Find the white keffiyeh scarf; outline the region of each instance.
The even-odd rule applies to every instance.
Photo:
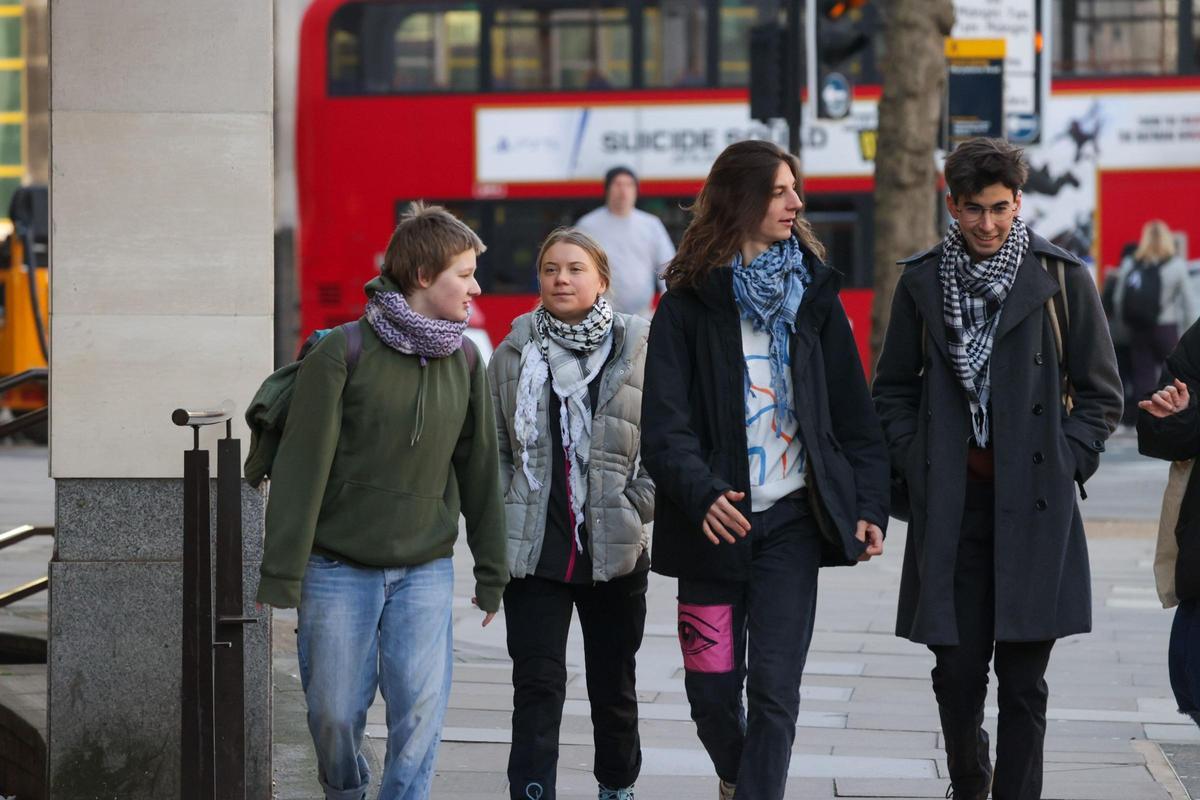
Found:
[[[577,551],[583,551],[579,530],[583,520],[583,508],[587,494],[587,481],[593,413],[588,388],[607,362],[612,346],[613,311],[607,300],[601,296],[584,320],[573,325],[558,320],[540,306],[534,312],[534,335],[522,350],[514,423],[514,433],[521,447],[522,469],[531,488],[536,491],[543,486],[528,467],[529,450],[537,445],[539,434],[537,427],[537,404],[547,380],[560,401],[560,430],[567,461],[567,485]]]

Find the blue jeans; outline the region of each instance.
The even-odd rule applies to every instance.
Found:
[[[417,566],[383,569],[353,567],[318,555],[311,555],[305,572],[299,609],[298,656],[302,684],[308,708],[308,723],[317,754],[319,778],[327,800],[363,800],[370,784],[370,771],[361,749],[367,714],[378,687],[386,703],[388,740],[379,800],[412,800],[429,797],[434,764],[451,683],[452,665],[451,605],[453,592],[453,567],[449,557]]]

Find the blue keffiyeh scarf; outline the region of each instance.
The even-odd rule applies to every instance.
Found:
[[[811,275],[806,267],[799,241],[795,236],[775,243],[746,266],[738,252],[733,259],[733,285],[735,301],[742,319],[749,321],[756,330],[770,333],[769,361],[772,387],[781,421],[794,414],[792,395],[786,390],[789,365],[789,339],[796,329],[796,316],[806,289],[811,283]],[[776,435],[782,435],[783,425],[778,425]],[[747,395],[749,391],[748,372],[745,379]]]

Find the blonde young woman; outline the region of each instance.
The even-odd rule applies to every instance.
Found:
[[[1164,221],[1152,220],[1144,225],[1139,245],[1133,256],[1123,262],[1118,273],[1114,301],[1116,314],[1125,324],[1129,333],[1134,400],[1141,401],[1156,389],[1160,370],[1181,335],[1200,315],[1186,264],[1177,255],[1172,232]]]
[[[558,743],[566,680],[565,651],[572,610],[578,609],[584,639],[587,688],[591,703],[596,755],[594,769],[600,800],[632,800],[641,762],[635,683],[635,658],[644,630],[648,561],[645,528],[653,513],[653,482],[639,466],[641,392],[649,323],[639,317],[615,312],[603,295],[612,281],[606,255],[594,240],[577,229],[559,228],[543,244],[537,260],[541,302],[536,310],[517,318],[489,364],[501,457],[501,485],[505,493],[510,581],[504,597],[508,649],[513,661],[514,706],[512,743],[507,773],[514,800],[554,800]]]

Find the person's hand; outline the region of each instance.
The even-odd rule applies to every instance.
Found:
[[[859,541],[867,544],[866,550],[858,557],[858,561],[866,561],[877,555],[883,555],[883,534],[881,528],[876,524],[860,519],[857,523],[855,536]]]
[[[1138,407],[1146,411],[1156,418],[1164,418],[1184,410],[1189,406],[1190,398],[1187,384],[1176,378],[1172,383],[1155,392],[1150,398],[1139,402]]]
[[[723,495],[719,496],[710,507],[702,524],[702,529],[706,538],[715,546],[722,540],[731,544],[736,541],[735,537],[744,538],[750,530],[750,523],[745,517],[732,503],[742,500],[746,493],[727,490]]]
[[[495,617],[497,612],[485,612],[484,618],[481,624],[481,627],[486,627]],[[479,609],[477,597],[472,597],[471,600],[472,605]]]

